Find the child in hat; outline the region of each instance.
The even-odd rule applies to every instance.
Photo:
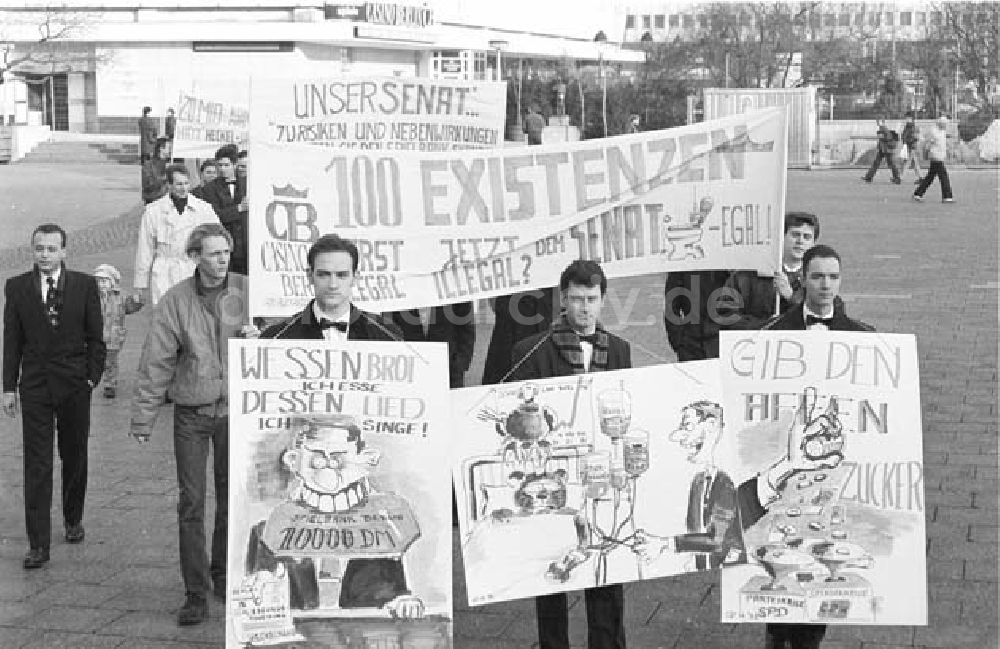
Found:
[[[94,270],[93,274],[97,281],[101,300],[104,327],[103,335],[107,350],[107,355],[103,377],[104,387],[103,393],[106,398],[115,398],[117,386],[119,363],[119,353],[126,339],[125,316],[139,310],[142,305],[135,302],[130,295],[127,299],[122,296],[120,287],[121,275],[115,267],[109,264],[101,264]]]

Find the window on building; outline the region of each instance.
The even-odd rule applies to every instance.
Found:
[[[473,53],[474,58],[473,63],[474,63],[473,78],[476,80],[487,80],[487,53],[483,51],[478,51]]]
[[[810,12],[809,17],[809,26],[812,28],[820,28],[822,25],[822,15],[815,12]]]
[[[934,11],[930,13],[930,24],[934,26],[940,26],[942,23],[942,12],[938,11]]]
[[[850,21],[851,17],[849,13],[843,13],[839,15],[839,27],[849,27],[851,23]]]
[[[694,15],[688,14],[684,14],[682,17],[682,21],[683,27],[689,29],[695,27],[695,20]]]
[[[854,14],[853,23],[854,25],[859,27],[864,25],[864,15],[865,14],[861,13]]]
[[[751,27],[753,24],[753,17],[751,13],[747,12],[741,12],[740,17],[740,25],[744,27]]]
[[[675,28],[679,26],[679,15],[673,14],[669,16],[668,23],[671,28]]]
[[[655,29],[664,29],[666,22],[666,17],[662,14],[658,14],[653,17],[654,25]]]
[[[926,26],[926,13],[922,12],[916,12],[914,15],[915,21],[915,25],[920,26]]]
[[[963,13],[963,22],[965,27],[973,27],[974,18],[973,14],[969,12]]]
[[[834,14],[825,14],[823,20],[823,27],[832,27],[836,26],[837,22],[837,16]]]
[[[708,16],[704,14],[698,14],[697,19],[699,28],[704,29],[708,27]]]
[[[626,15],[625,29],[634,29],[636,26],[636,15]]]
[[[652,25],[651,15],[643,15],[642,18],[642,25],[643,29],[651,29]]]
[[[976,19],[978,24],[984,26],[990,23],[988,13],[978,13]]]
[[[912,12],[900,12],[900,26],[912,26]]]
[[[881,13],[877,12],[872,13],[868,14],[869,19],[868,21],[870,26],[878,27],[880,24]]]
[[[884,24],[887,26],[894,26],[894,12],[885,12],[884,17]]]

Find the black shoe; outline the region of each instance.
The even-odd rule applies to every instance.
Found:
[[[66,542],[73,544],[83,543],[85,536],[85,531],[81,523],[66,526],[65,537]]]
[[[225,601],[227,596],[227,582],[225,576],[213,578],[213,593],[216,598]]]
[[[891,180],[891,182],[898,185],[901,184],[901,179],[897,178]]]
[[[178,613],[178,626],[190,626],[199,624],[205,621],[208,617],[208,604],[206,600],[203,596],[192,594],[188,594],[184,604]]]
[[[116,396],[116,388],[112,387],[105,387],[103,393],[104,397],[110,399],[114,399]]]
[[[23,563],[23,568],[28,570],[41,568],[50,558],[49,549],[31,549],[24,558]]]
[[[923,180],[923,178],[919,177],[914,181],[915,186],[916,185],[919,185]]]
[[[861,179],[866,183],[871,184],[872,180],[871,179],[866,177],[862,177]]]

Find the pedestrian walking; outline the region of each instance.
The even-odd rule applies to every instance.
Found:
[[[153,155],[158,132],[156,121],[150,114],[152,109],[148,105],[142,108],[142,115],[138,121],[140,140],[140,163],[143,164],[150,160]]]
[[[172,108],[167,110],[164,127],[165,136],[168,140],[173,141],[175,135],[176,119],[175,112]]]
[[[947,156],[947,130],[948,120],[943,116],[938,118],[929,138],[928,145],[929,168],[927,173],[923,178],[913,194],[913,199],[919,202],[924,200],[924,194],[935,178],[939,178],[942,198],[943,203],[954,203],[951,184],[945,164]]]
[[[209,204],[189,193],[190,183],[186,166],[178,164],[167,166],[168,194],[147,205],[141,220],[135,255],[133,288],[136,292],[133,299],[142,304],[149,303],[156,305],[162,297],[172,286],[189,277],[196,267],[187,250],[188,237],[195,227],[204,223],[219,223],[219,219]]]
[[[144,163],[141,174],[142,197],[145,204],[149,204],[165,195],[167,191],[166,169],[171,156],[171,142],[165,138],[156,138],[153,150],[153,158]]]
[[[908,168],[912,168],[916,175],[915,185],[919,183],[922,179],[922,174],[919,160],[920,156],[919,148],[920,138],[920,133],[915,123],[915,117],[913,111],[909,111],[905,114],[907,119],[902,130],[901,139],[903,143],[905,153],[900,157],[903,159],[901,173],[905,173]]]
[[[234,239],[231,261],[231,267],[234,273],[246,274],[247,269],[248,241],[247,225],[248,213],[247,189],[246,178],[239,178],[236,173],[239,151],[235,144],[227,144],[217,149],[215,157],[219,174],[216,179],[204,186],[202,194],[215,211],[219,219]]]
[[[56,434],[61,465],[62,508],[67,543],[82,543],[85,534],[82,522],[87,483],[91,393],[102,377],[106,353],[98,285],[91,275],[65,269],[66,232],[56,224],[37,225],[31,236],[34,268],[5,282],[3,354],[3,409],[9,417],[17,416],[19,403],[22,419],[25,519],[30,549],[22,562],[25,569],[38,569],[50,560],[53,447]]]
[[[224,601],[226,594],[228,507],[228,339],[258,336],[249,321],[247,310],[247,285],[245,276],[228,272],[232,237],[220,223],[199,224],[190,234],[185,248],[197,266],[193,275],[170,289],[154,311],[140,361],[132,406],[130,434],[139,444],[148,442],[160,407],[169,395],[174,403],[174,450],[179,491],[178,516],[180,566],[185,589],[185,602],[178,613],[178,626],[201,624],[208,618],[208,591]],[[204,524],[206,492],[206,466],[210,449],[213,455],[213,470],[216,504],[210,558],[207,551]]]
[[[103,396],[112,399],[116,397],[119,368],[119,354],[124,344],[127,334],[125,323],[125,316],[137,312],[143,305],[133,299],[122,295],[120,285],[121,275],[117,268],[109,264],[100,264],[93,272],[100,296],[103,325],[103,338],[107,351],[103,381]]]
[[[895,161],[895,153],[899,138],[897,133],[886,126],[884,118],[880,118],[876,121],[878,126],[877,133],[878,140],[877,142],[876,155],[869,170],[862,178],[866,183],[871,183],[873,178],[883,159],[891,171],[893,184],[901,184],[901,179]]]
[[[207,200],[205,192],[208,184],[218,177],[219,173],[218,165],[214,159],[206,159],[200,164],[199,171],[200,185],[191,190],[191,194],[206,202]]]

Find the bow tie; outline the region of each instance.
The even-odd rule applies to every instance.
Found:
[[[806,327],[816,324],[822,324],[828,327],[833,323],[833,317],[824,318],[812,315],[806,315]]]
[[[586,335],[579,335],[580,342],[586,342],[592,345],[592,346],[596,345],[597,337],[596,331],[595,333]]]
[[[330,320],[326,318],[321,318],[319,322],[319,327],[323,330],[333,327],[342,332],[347,333],[349,325],[345,322],[337,322]]]

